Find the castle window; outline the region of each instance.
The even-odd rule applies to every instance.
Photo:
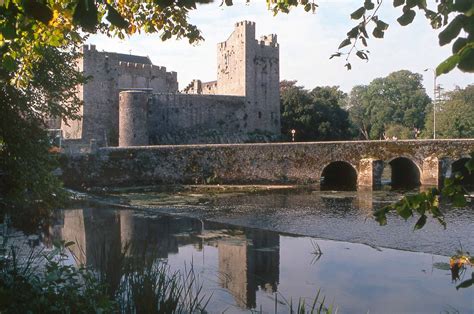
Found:
[[[262,114],[259,110],[258,114],[258,118],[261,119],[262,118]]]

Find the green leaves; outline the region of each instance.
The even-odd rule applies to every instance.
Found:
[[[427,216],[425,215],[421,215],[417,222],[416,223],[414,227],[414,230],[418,230],[422,228],[424,228],[422,227],[426,224],[427,218]]]
[[[366,52],[365,52],[361,50],[360,50],[356,52],[356,54],[360,59],[364,60],[368,60],[368,56],[367,56]]]
[[[351,19],[357,20],[361,18],[365,13],[366,12],[366,8],[365,7],[361,7],[355,11],[350,15]]]
[[[374,4],[371,0],[365,0],[364,4],[364,8],[368,10],[370,10],[374,9],[375,5]]]
[[[89,32],[94,32],[97,26],[98,22],[98,11],[96,5],[95,0],[78,0],[77,4],[74,10],[73,17],[73,22],[81,26],[85,30]]]
[[[107,8],[108,12],[106,19],[113,25],[114,25],[119,28],[126,28],[130,25],[129,24],[111,5],[107,4]]]
[[[400,25],[405,26],[411,23],[416,15],[416,12],[413,10],[409,9],[401,16],[397,19]]]
[[[394,0],[393,2],[393,6],[396,7],[403,5],[405,2],[405,0]]]
[[[458,38],[453,44],[452,49],[452,53],[455,54],[459,52],[468,42],[468,39],[466,38]]]
[[[373,36],[377,38],[383,38],[384,36],[384,31],[388,29],[389,25],[381,20],[377,20],[376,22],[376,26],[373,31]]]
[[[446,45],[459,35],[460,32],[463,27],[464,22],[466,21],[466,17],[463,15],[457,15],[449,24],[438,36],[440,46]]]
[[[446,229],[446,224],[444,220],[442,212],[439,210],[438,195],[439,193],[437,189],[431,189],[429,191],[412,195],[408,195],[399,201],[391,205],[382,208],[378,210],[373,214],[374,218],[381,226],[387,224],[387,214],[392,211],[394,211],[402,218],[406,220],[411,217],[416,213],[420,215],[414,226],[414,230],[418,230],[424,227],[428,218],[427,214],[431,214],[431,216],[437,220]]]
[[[474,40],[471,39],[469,43],[464,46],[457,54],[459,55],[459,60],[458,67],[461,71],[466,72],[474,72]]]
[[[449,72],[457,66],[459,62],[459,55],[456,54],[449,57],[436,67],[436,75],[438,76]]]
[[[346,39],[342,41],[338,48],[339,49],[340,49],[351,44],[351,40],[348,38],[346,38]]]
[[[2,62],[1,64],[3,69],[7,71],[14,71],[16,67],[15,63],[15,59],[10,55],[9,54],[5,54],[2,58]]]
[[[381,20],[377,20],[376,23],[376,27],[382,30],[383,31],[387,30],[389,26],[389,25]]]
[[[24,1],[23,7],[25,14],[33,18],[34,19],[46,24],[53,18],[53,13],[51,9],[43,3],[35,0],[28,0]]]
[[[468,11],[473,9],[474,7],[474,3],[470,0],[455,0],[453,7],[453,9],[459,12],[467,13]]]
[[[391,205],[382,208],[376,211],[373,215],[375,220],[381,225],[387,225],[387,218],[386,216],[389,212],[394,211],[402,218],[406,220],[416,212],[420,215],[414,227],[414,230],[418,230],[424,227],[427,221],[427,214],[429,214],[439,222],[446,229],[446,224],[443,215],[439,208],[438,193],[440,192],[436,189],[432,189],[426,192],[406,196],[399,201]],[[441,192],[441,195],[450,199],[455,207],[461,207],[466,205],[466,200],[464,196],[464,191],[460,183],[462,176],[457,175],[453,178],[447,178],[444,182],[444,187]],[[469,171],[474,169],[473,161],[474,153],[473,153],[470,160],[465,164]]]

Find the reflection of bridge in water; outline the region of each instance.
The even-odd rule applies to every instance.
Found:
[[[277,291],[279,279],[279,235],[273,232],[258,230],[252,230],[235,233],[231,232],[225,233],[219,223],[206,223],[204,228],[204,222],[194,219],[161,216],[154,218],[136,215],[132,211],[116,210],[75,209],[59,212],[59,223],[52,228],[52,237],[67,241],[73,241],[77,244],[71,247],[78,263],[87,265],[100,270],[106,277],[113,291],[118,287],[122,274],[122,259],[145,254],[153,258],[166,258],[171,254],[176,254],[181,246],[192,245],[199,251],[206,245],[217,247],[219,276],[220,285],[231,293],[237,305],[243,308],[252,308],[256,306],[256,292],[260,289],[271,293]]]

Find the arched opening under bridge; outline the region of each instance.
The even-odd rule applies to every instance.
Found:
[[[462,158],[452,163],[451,168],[452,174],[452,178],[455,174],[456,173],[460,173],[463,177],[462,181],[461,179],[461,184],[467,186],[473,186],[474,188],[474,172],[469,173],[465,165],[469,158]]]
[[[341,161],[335,161],[326,166],[323,170],[321,176],[321,190],[325,190],[352,191],[356,190],[357,186],[357,173],[353,166],[347,162]]]
[[[420,186],[420,171],[416,164],[411,160],[405,157],[400,157],[390,160],[389,165],[391,169],[391,186],[396,189],[403,188],[414,188]]]

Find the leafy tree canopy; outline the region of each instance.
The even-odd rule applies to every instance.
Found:
[[[440,47],[452,43],[452,55],[438,65],[436,69],[436,75],[447,73],[456,67],[464,72],[474,72],[474,0],[442,0],[436,1],[436,8],[430,8],[425,0],[393,0],[393,8],[400,8],[401,14],[396,21],[402,26],[406,26],[412,23],[418,12],[424,15],[429,21],[433,29],[442,29],[438,36]],[[375,3],[371,0],[364,0],[364,4],[350,15],[351,19],[356,20],[358,24],[347,32],[347,38],[340,43],[338,51],[330,57],[346,56],[346,69],[351,69],[349,58],[353,53],[362,60],[369,60],[368,40],[372,37],[382,39],[390,25],[382,20],[378,12],[384,0],[379,0]]]
[[[304,89],[300,86],[296,86],[296,81],[282,81],[280,85],[281,89],[281,112],[282,134],[288,136],[293,128],[296,132],[296,140],[301,141],[332,140],[341,140],[350,138],[350,125],[347,112],[341,107],[344,105],[347,95],[338,89],[338,87],[317,87],[310,91]]]
[[[406,136],[406,129],[414,130],[423,128],[427,108],[431,102],[422,85],[422,75],[405,70],[390,73],[386,78],[378,78],[374,80],[367,86],[356,86],[351,91],[348,104],[351,120],[362,136],[366,139],[380,139],[384,137],[384,134],[391,125],[392,130],[394,125],[399,125],[399,131],[401,136]],[[403,131],[400,127],[405,127]]]
[[[436,138],[474,138],[474,85],[470,85],[463,89],[459,88],[453,91],[446,93],[444,99],[436,105],[437,109],[436,114]],[[424,137],[428,138],[432,138],[433,134],[433,111],[430,111],[426,118]]]

